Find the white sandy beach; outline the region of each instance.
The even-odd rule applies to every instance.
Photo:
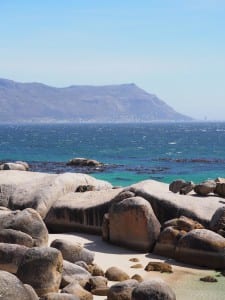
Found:
[[[147,253],[138,253],[134,251],[112,245],[102,241],[100,236],[85,234],[74,233],[68,234],[49,234],[49,243],[51,243],[54,239],[59,238],[70,240],[74,240],[83,244],[86,248],[95,252],[95,263],[102,267],[104,271],[111,266],[116,266],[124,270],[131,276],[135,274],[141,275],[144,279],[153,278],[161,278],[169,284],[175,292],[178,300],[221,300],[225,299],[225,276],[217,277],[218,282],[214,283],[206,283],[199,280],[203,276],[210,275],[214,276],[218,274],[213,270],[199,268],[178,263],[176,261],[154,255]],[[173,268],[173,273],[169,274],[156,272],[146,272],[144,268],[149,261],[165,261],[171,264]],[[130,267],[136,263],[134,263],[128,260],[133,257],[138,258],[143,266],[142,269],[134,269]],[[103,296],[94,296],[94,300],[104,300],[107,298]],[[114,284],[112,281],[109,285]]]

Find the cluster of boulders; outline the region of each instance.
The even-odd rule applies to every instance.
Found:
[[[191,194],[182,196],[189,190],[193,183],[173,182],[170,187],[166,184],[150,180],[144,181],[125,188],[115,188],[108,182],[96,179],[88,175],[71,173],[57,174],[48,174],[25,171],[4,170],[0,175],[0,242],[0,267],[6,279],[17,282],[21,289],[21,294],[28,294],[23,299],[35,299],[35,292],[42,299],[92,299],[93,294],[106,295],[109,300],[126,299],[150,299],[148,295],[153,289],[158,296],[163,286],[170,296],[154,299],[175,299],[173,293],[162,282],[146,283],[137,282],[138,277],[130,279],[127,275],[121,275],[125,284],[120,283],[114,287],[107,287],[107,281],[121,273],[116,269],[104,271],[94,264],[94,253],[84,248],[80,244],[59,240],[53,241],[51,245],[47,248],[48,230],[56,232],[77,231],[102,234],[102,238],[108,242],[143,252],[151,252],[164,256],[174,258],[179,261],[196,265],[225,270],[225,207],[220,198],[215,196],[201,197],[195,197]],[[151,264],[145,269],[152,270],[162,266]],[[3,281],[1,288],[6,293],[8,284]],[[130,296],[116,296],[121,291]],[[207,186],[212,193],[213,184]],[[221,179],[215,186],[224,184]],[[14,299],[12,295],[3,299]],[[162,267],[169,271],[169,266]],[[134,268],[142,267],[137,264]],[[6,276],[5,272],[12,273]]]
[[[67,165],[79,167],[100,167],[104,166],[104,164],[98,161],[93,159],[83,158],[74,158],[70,160],[67,163]]]
[[[155,280],[151,281],[147,281],[132,279],[123,271],[116,267],[109,268],[105,271],[99,266],[94,263],[95,254],[78,243],[62,239],[55,239],[48,248],[48,232],[44,222],[38,213],[30,207],[23,210],[10,211],[10,209],[0,208],[0,297],[5,300],[33,300],[37,299],[46,300],[92,300],[94,295],[107,296],[107,300],[114,300],[125,299],[129,300],[145,299],[149,299],[156,294],[161,296],[153,299],[175,299],[175,295],[168,285],[164,282]],[[109,287],[108,280],[120,282]]]
[[[223,178],[216,178],[218,179],[204,181],[199,184],[195,184],[191,181],[187,181],[180,179],[173,181],[169,186],[169,190],[175,193],[179,193],[185,195],[193,191],[198,195],[203,196],[208,196],[209,194],[213,194],[217,195],[221,197],[225,197],[225,179]]]

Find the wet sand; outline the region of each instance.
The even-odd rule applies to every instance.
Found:
[[[213,276],[217,276],[220,274],[214,270],[199,268],[179,263],[174,260],[148,253],[141,253],[107,243],[102,240],[100,236],[86,234],[72,233],[65,234],[49,234],[49,243],[57,238],[61,238],[76,241],[84,245],[88,249],[95,252],[95,263],[102,267],[104,271],[111,266],[116,266],[124,270],[131,276],[135,274],[141,275],[144,279],[153,278],[160,278],[166,281],[176,293],[177,300],[225,300],[225,277],[221,276],[217,278],[219,282],[211,283],[203,282],[199,280],[202,277],[209,275]],[[147,272],[143,269],[149,261],[159,261],[171,263],[174,272],[170,274],[157,272]],[[129,261],[129,259],[134,257],[139,259],[139,263],[143,264],[143,268],[139,269],[130,268],[136,263]],[[105,300],[106,296],[94,296],[94,300]],[[110,286],[116,282],[109,282]]]

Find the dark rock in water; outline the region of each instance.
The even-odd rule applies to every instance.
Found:
[[[173,291],[163,280],[159,279],[153,279],[149,280],[146,280],[141,283],[133,290],[131,300],[153,300],[151,299],[158,300],[176,300],[176,297],[174,292]]]
[[[218,282],[218,280],[212,276],[208,276],[200,278],[200,281],[207,282],[212,282],[210,283],[217,282]]]
[[[73,166],[88,167],[99,167],[103,166],[103,163],[99,162],[96,160],[84,158],[75,158],[71,159],[71,160],[67,162],[67,165]]]
[[[16,276],[5,271],[0,270],[0,298],[3,300],[35,300],[39,299],[35,292],[31,295],[30,289],[19,280]]]
[[[209,181],[201,182],[203,183],[197,185],[194,187],[194,191],[199,195],[204,196],[206,196],[211,193],[214,193],[217,184],[216,183],[214,180],[207,180]]]
[[[210,222],[210,229],[216,232],[224,237],[225,237],[225,206],[218,208],[212,217],[212,218]]]
[[[162,262],[149,262],[145,268],[145,271],[158,271],[162,273],[170,273],[174,272],[172,270],[172,266],[170,264]]]
[[[216,233],[209,230],[203,229],[196,229],[189,232],[179,239],[176,249],[175,258],[176,260],[181,261],[185,263],[216,269],[225,269],[225,239]]]

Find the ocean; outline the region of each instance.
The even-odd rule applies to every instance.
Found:
[[[31,165],[31,170],[54,173],[71,172],[81,172],[88,173],[97,178],[108,180],[115,186],[126,186],[145,179],[152,179],[168,183],[179,178],[193,181],[197,183],[201,181],[218,177],[225,177],[225,123],[220,122],[216,123],[194,123],[159,123],[137,124],[60,124],[26,125],[0,125],[0,162],[19,160],[27,161]],[[67,161],[75,157],[84,157],[99,160],[107,165],[102,169],[76,168],[66,165]]]

